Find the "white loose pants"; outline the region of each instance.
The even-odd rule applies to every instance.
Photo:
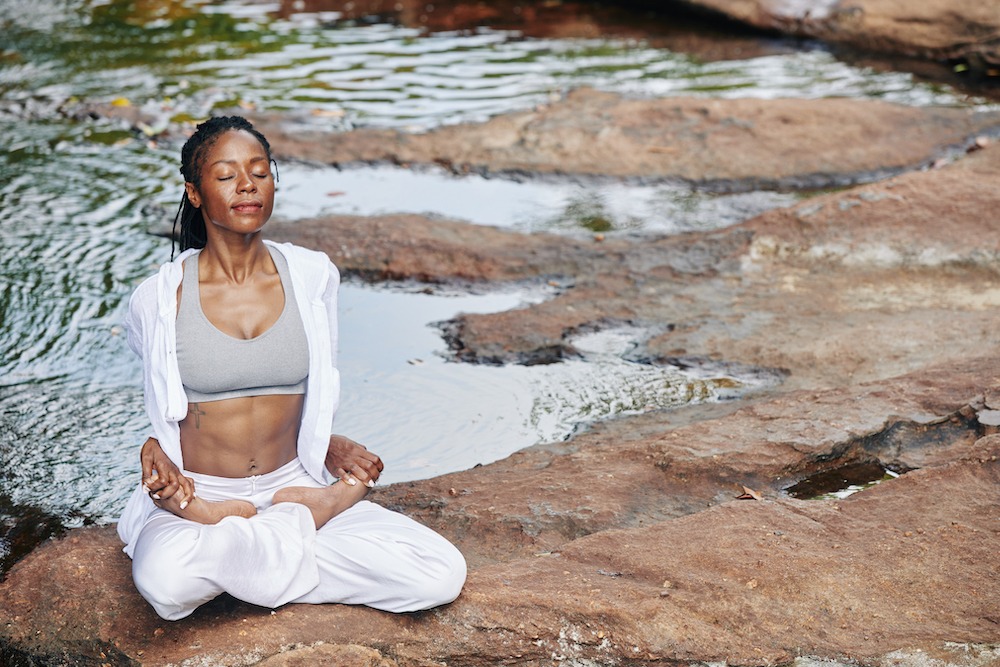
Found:
[[[209,501],[236,499],[250,501],[259,512],[251,518],[228,517],[214,525],[198,524],[157,508],[142,527],[133,555],[133,577],[138,590],[162,618],[172,621],[186,617],[201,605],[224,592],[249,603],[274,608],[290,602],[359,604],[393,612],[417,611],[448,603],[457,597],[466,578],[466,563],[460,552],[439,534],[407,517],[367,501],[361,501],[317,530],[308,507],[295,503],[270,504],[275,490],[291,486],[323,486],[307,474],[297,459],[270,474],[234,479],[190,473],[199,497]]]

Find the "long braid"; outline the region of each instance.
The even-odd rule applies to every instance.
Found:
[[[211,118],[198,125],[195,132],[185,143],[182,149],[180,171],[186,182],[192,183],[196,188],[200,187],[202,162],[206,153],[223,134],[229,131],[246,131],[253,135],[261,144],[269,161],[273,163],[269,142],[249,121],[240,116],[224,116]],[[204,218],[200,210],[192,205],[185,190],[173,224],[171,261],[174,256],[174,239],[179,240],[181,252],[191,248],[203,248],[207,241],[207,237]],[[178,221],[180,225],[180,235],[176,232]]]

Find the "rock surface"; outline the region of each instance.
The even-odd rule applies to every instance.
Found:
[[[531,38],[603,38],[641,41],[655,47],[691,55],[705,61],[740,59],[772,54],[789,48],[770,40],[761,40],[757,34],[739,34],[729,25],[723,30],[695,15],[685,16],[674,7],[668,12],[638,11],[624,3],[600,3],[570,0],[526,2],[522,0],[492,0],[488,3],[471,0],[439,0],[431,4],[423,0],[323,0],[316,4],[326,11],[336,11],[345,20],[366,20],[375,15],[387,22],[435,32],[475,30],[485,26],[493,30],[512,31]],[[291,5],[282,5],[280,12],[284,17],[295,12]]]
[[[922,0],[918,2],[903,0],[710,0],[683,0],[687,4],[714,10],[729,17],[759,28],[818,38],[829,42],[877,52],[898,54],[938,60],[957,60],[989,77],[1000,77],[1000,13],[995,3],[972,0]]]
[[[737,399],[599,423],[572,439],[519,451],[506,460],[421,482],[397,484],[376,491],[375,500],[418,518],[455,541],[467,555],[472,571],[464,594],[453,605],[427,613],[394,617],[364,607],[289,605],[272,611],[220,597],[183,622],[161,622],[132,588],[129,564],[111,526],[73,530],[20,561],[0,585],[0,663],[5,665],[675,665],[708,662],[770,666],[814,655],[824,667],[846,660],[887,667],[995,664],[1000,659],[1000,580],[996,578],[1000,437],[990,419],[1000,409],[1000,148],[981,141],[967,154],[945,149],[995,125],[997,119],[963,113],[912,112],[882,105],[841,108],[850,117],[886,113],[912,145],[853,151],[856,142],[875,142],[852,129],[825,174],[896,171],[935,160],[934,167],[812,198],[725,230],[666,238],[531,236],[416,216],[340,217],[273,224],[269,234],[326,250],[345,271],[369,279],[413,279],[431,282],[551,281],[557,293],[548,301],[514,311],[456,318],[447,337],[460,358],[491,363],[531,363],[572,357],[571,333],[627,321],[649,332],[637,357],[709,370],[734,366],[771,370],[781,381]],[[651,109],[671,109],[678,103],[630,107],[633,102],[586,91],[556,106],[560,120],[543,137],[594,137],[588,114],[609,108],[606,125],[622,141],[621,174],[653,169],[637,119]],[[790,108],[783,103],[711,107],[689,139],[723,163],[734,154],[707,141],[714,132],[733,137],[746,130],[728,119],[757,108],[756,123],[792,157],[795,135],[773,130]],[[765,143],[738,144],[758,157],[726,166],[692,156],[691,179],[794,179],[795,171],[766,158]],[[842,482],[849,468],[902,474],[845,499],[799,499],[802,488],[822,489],[821,478]],[[408,138],[360,132],[342,143],[388,154],[403,152]],[[467,128],[470,147],[532,115]],[[276,138],[285,153],[312,159],[314,147]],[[516,154],[518,138],[482,158],[490,168],[501,169],[503,149]],[[538,174],[555,168],[554,151],[524,167]],[[812,178],[822,158],[807,155],[795,167]],[[666,164],[659,176],[682,176],[679,162]]]
[[[631,99],[583,88],[547,106],[494,118],[485,123],[447,126],[419,135],[396,130],[362,129],[344,135],[312,130],[297,123],[294,117],[254,117],[278,154],[326,163],[378,162],[439,164],[460,172],[596,175],[650,179],[680,179],[726,190],[783,187],[817,188],[854,183],[932,163],[952,148],[968,146],[978,134],[1000,132],[1000,113],[959,109],[906,107],[879,102],[844,99],[801,100],[717,99]]]
[[[47,545],[16,566],[0,589],[6,662],[22,655],[54,657],[80,664],[244,664],[448,665],[543,664],[674,664],[678,661],[725,660],[734,665],[771,665],[805,654],[875,658],[899,649],[933,649],[947,642],[996,641],[1000,589],[992,558],[999,526],[995,498],[1000,485],[1000,436],[978,437],[968,418],[982,402],[982,391],[1000,392],[1000,364],[993,357],[958,368],[936,369],[931,383],[922,375],[829,392],[797,392],[674,428],[659,414],[640,435],[624,421],[608,424],[562,446],[533,448],[485,468],[383,490],[378,500],[407,510],[456,540],[474,564],[466,590],[454,605],[421,615],[394,616],[358,607],[291,605],[272,612],[221,598],[178,623],[160,622],[131,586],[128,564],[111,527],[82,529]],[[901,467],[920,462],[926,466],[845,500],[795,500],[779,491],[806,474],[859,457],[877,458]],[[761,500],[732,500],[750,483]],[[906,427],[926,437],[897,437]]]
[[[830,387],[906,373],[915,367],[974,356],[998,343],[994,309],[1000,304],[1000,228],[992,212],[1000,209],[1000,147],[991,146],[944,166],[817,197],[790,208],[771,211],[741,225],[717,232],[636,241],[612,237],[600,242],[538,234],[529,237],[490,228],[404,216],[370,219],[341,217],[274,226],[275,238],[298,240],[326,251],[344,271],[394,279],[413,275],[427,281],[471,280],[478,270],[486,280],[548,279],[569,286],[547,301],[511,312],[461,316],[448,327],[449,340],[461,359],[492,363],[555,361],[575,355],[568,337],[576,331],[621,322],[643,325],[650,332],[643,358],[702,366],[722,362],[769,368],[788,374],[785,387]]]

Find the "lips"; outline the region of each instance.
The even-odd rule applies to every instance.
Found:
[[[249,200],[245,201],[239,202],[230,207],[235,211],[241,213],[253,213],[259,211],[263,205],[260,201],[254,200]]]

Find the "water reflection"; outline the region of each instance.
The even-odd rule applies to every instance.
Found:
[[[637,184],[608,179],[588,179],[578,182],[555,178],[519,180],[491,178],[473,174],[456,176],[436,166],[414,170],[388,166],[342,169],[301,164],[282,165],[275,215],[290,220],[340,214],[373,215],[400,213],[426,214],[528,232],[623,232],[671,234],[695,230],[705,231],[727,227],[776,207],[791,205],[799,199],[795,194],[762,191],[732,194],[705,192],[680,183]],[[165,218],[169,207],[163,205]],[[386,195],[403,192],[403,196]]]
[[[657,367],[626,361],[627,353],[647,335],[645,331],[628,327],[577,336],[570,341],[583,355],[582,359],[544,366],[477,366],[453,362],[431,320],[453,317],[457,312],[474,313],[509,309],[544,298],[543,292],[522,290],[481,296],[431,295],[344,287],[341,298],[343,334],[341,344],[344,397],[335,428],[352,434],[380,454],[387,463],[384,479],[389,482],[423,478],[491,462],[532,444],[565,440],[581,423],[715,399],[760,385],[761,378],[735,378],[720,374],[701,378],[670,367]],[[391,313],[395,326],[385,327],[384,313]]]

